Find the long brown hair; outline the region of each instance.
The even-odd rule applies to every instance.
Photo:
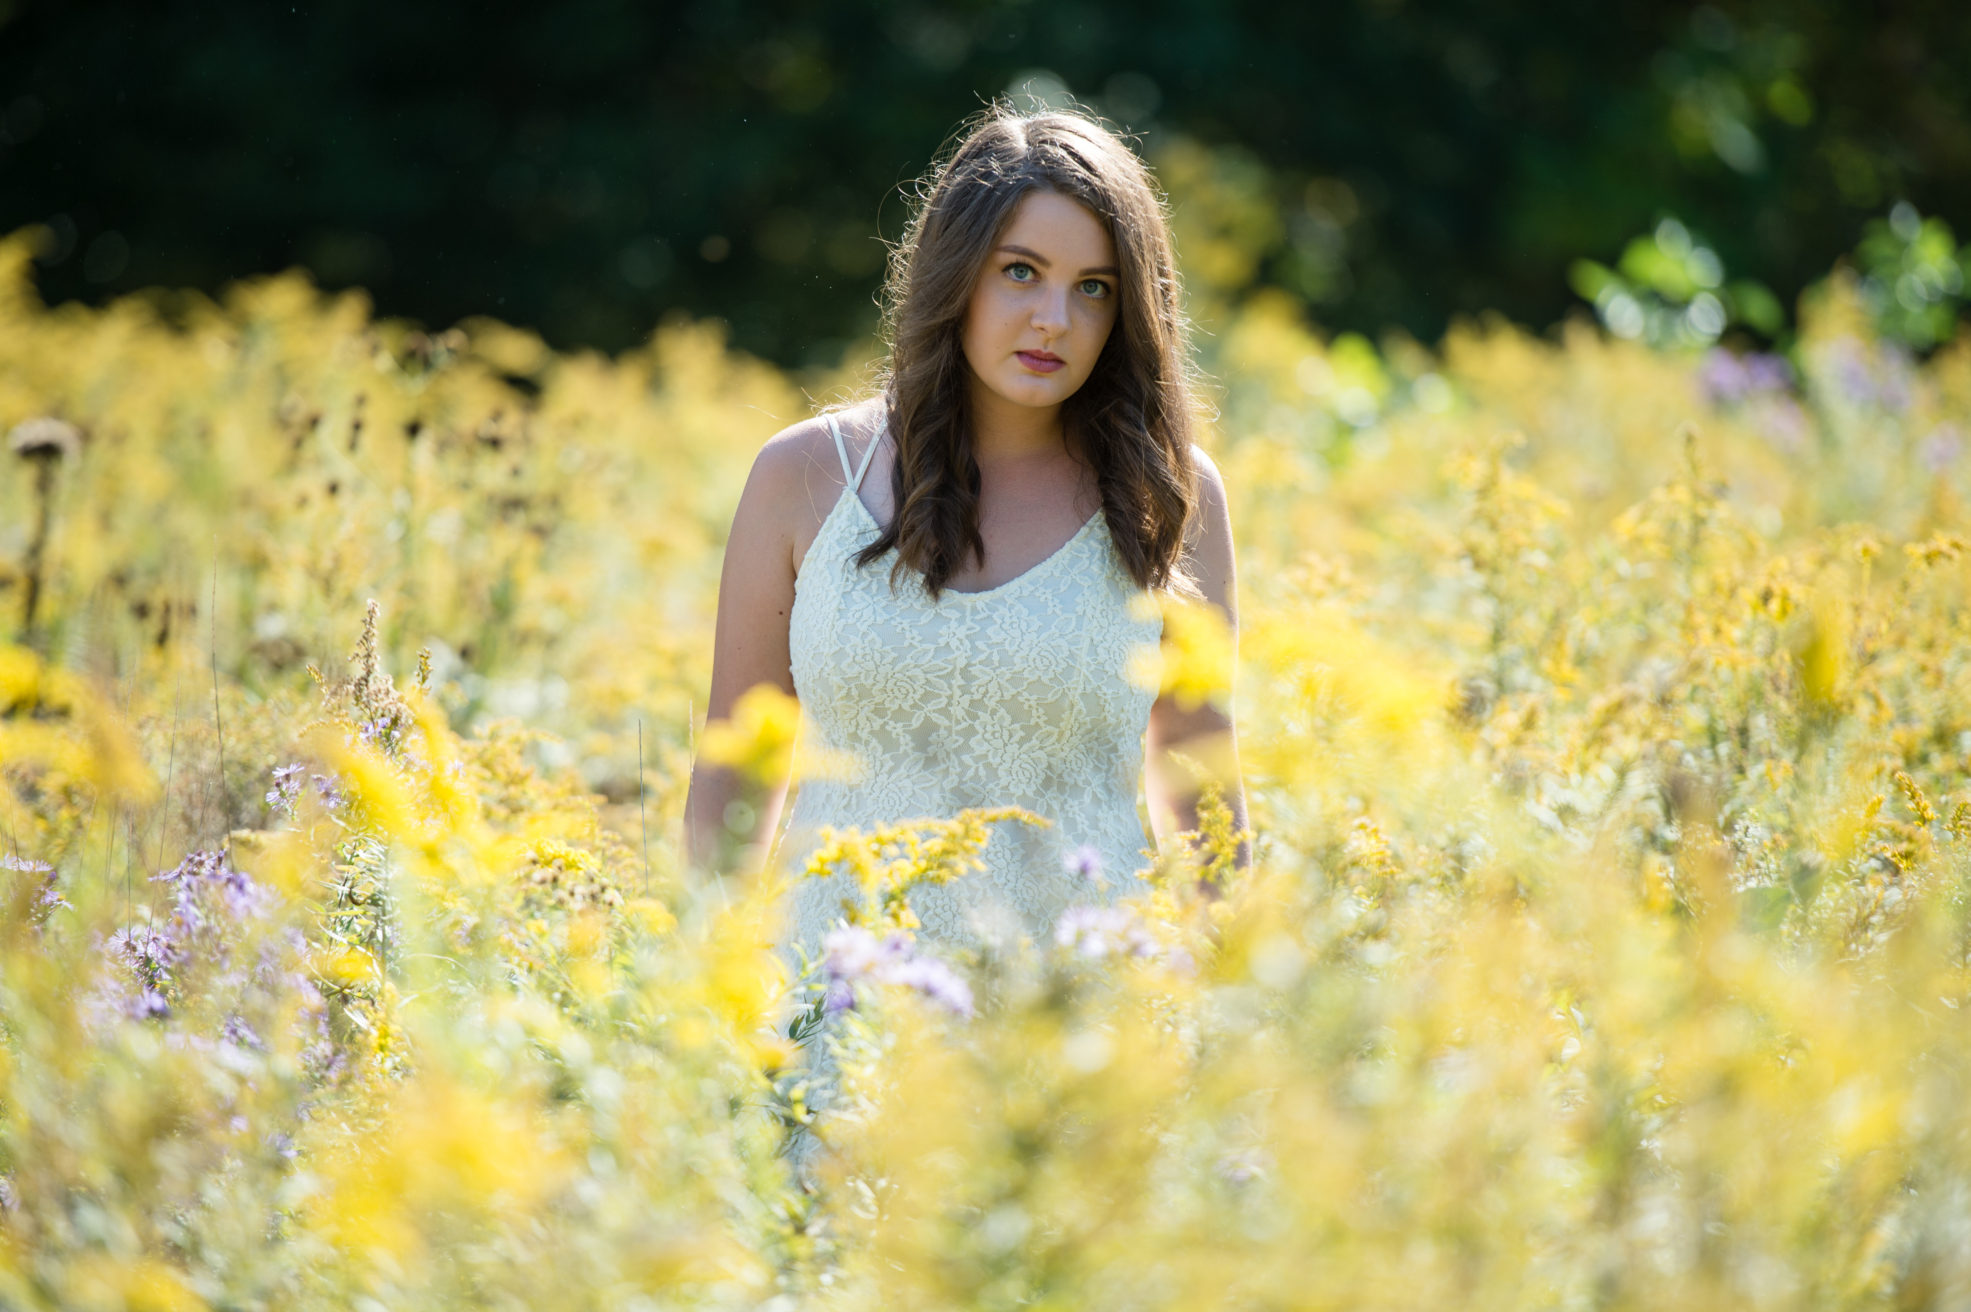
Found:
[[[1019,113],[999,101],[966,124],[955,150],[920,184],[918,204],[891,258],[884,299],[889,358],[882,391],[897,455],[892,474],[895,511],[886,530],[855,557],[861,567],[896,549],[891,581],[906,567],[919,573],[935,599],[969,552],[984,563],[985,547],[979,528],[980,473],[975,457],[962,329],[976,279],[1021,199],[1038,189],[1056,192],[1083,204],[1105,225],[1118,254],[1118,319],[1089,378],[1062,406],[1069,447],[1096,472],[1106,524],[1123,563],[1139,587],[1196,591],[1180,564],[1185,532],[1199,495],[1192,455],[1192,365],[1167,215],[1149,169],[1121,139],[1093,119],[1074,112]]]

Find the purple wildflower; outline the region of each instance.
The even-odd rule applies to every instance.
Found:
[[[886,981],[903,985],[918,991],[955,1014],[968,1017],[973,1014],[973,995],[969,986],[946,962],[920,954],[897,963],[885,972]]]
[[[178,865],[153,877],[152,882],[167,882],[180,894],[194,890],[203,882],[213,877],[224,864],[223,854],[215,850],[200,849],[186,854]]]
[[[246,985],[249,974],[242,968],[228,965],[233,943],[230,928],[261,914],[269,901],[269,892],[227,862],[222,852],[201,850],[188,853],[177,866],[152,878],[170,886],[173,902],[170,918],[160,925],[130,925],[116,932],[104,944],[105,955],[122,970],[135,993],[106,998],[112,1010],[140,1019],[164,1016],[170,1012],[170,999],[182,984],[175,974],[179,966],[193,958],[221,969],[212,977],[216,987],[234,988]],[[227,1039],[250,1046],[264,1046],[243,1021],[227,1024]]]
[[[1752,393],[1780,393],[1790,390],[1796,376],[1791,363],[1783,356],[1771,353],[1753,352],[1744,357],[1742,363],[1746,380]]]
[[[73,909],[72,904],[62,897],[56,887],[57,873],[53,867],[43,862],[11,855],[0,855],[0,868],[28,874],[41,876],[43,886],[35,898],[33,919],[37,923],[43,922],[55,908]]]
[[[1737,403],[1748,393],[1749,387],[1745,369],[1738,356],[1727,348],[1717,347],[1706,353],[1699,367],[1698,380],[1710,404],[1714,407]]]
[[[1758,396],[1785,393],[1791,388],[1794,376],[1792,367],[1784,357],[1775,354],[1755,352],[1741,356],[1724,347],[1713,347],[1704,357],[1698,369],[1698,381],[1713,408],[1738,404]]]
[[[0,1212],[12,1212],[18,1210],[19,1204],[18,1195],[10,1176],[0,1174]]]
[[[362,721],[357,728],[356,741],[388,753],[395,753],[403,741],[406,718],[402,713],[394,709],[387,709],[376,716]]]
[[[348,805],[348,797],[339,778],[317,774],[311,776],[319,798],[324,807],[333,812],[344,811]]]
[[[1919,456],[1926,470],[1933,475],[1939,475],[1945,472],[1962,452],[1964,445],[1962,432],[1954,424],[1944,423],[1927,434],[1919,445]]]
[[[151,926],[131,926],[116,932],[107,942],[108,951],[137,976],[140,983],[147,992],[171,979],[170,969],[184,957],[181,948],[170,936]]]
[[[174,915],[186,928],[196,930],[210,923],[207,906],[216,905],[230,920],[241,921],[258,914],[266,903],[266,891],[247,875],[231,867],[222,852],[201,850],[188,854],[178,866],[153,878],[153,882],[166,882],[172,886],[176,901]]]
[[[883,947],[871,932],[861,927],[843,925],[830,931],[824,941],[823,972],[827,982],[823,1009],[827,1015],[854,1008],[856,1004],[855,981],[868,977],[882,958]]]
[[[298,1055],[302,1066],[312,1082],[320,1084],[332,1083],[344,1073],[348,1066],[347,1058],[340,1048],[329,1038],[322,1038],[303,1047]]]
[[[1065,869],[1084,883],[1094,884],[1099,882],[1102,870],[1102,857],[1099,849],[1091,844],[1082,844],[1066,854],[1064,858]]]
[[[855,1007],[855,983],[863,979],[913,988],[959,1015],[972,1015],[973,1001],[970,988],[945,962],[915,952],[909,936],[895,931],[880,941],[868,928],[841,925],[825,936],[822,968],[827,981],[823,1009],[830,1014]]]
[[[141,1020],[160,1018],[169,1014],[170,1009],[168,1002],[160,992],[147,988],[127,999],[124,1004],[124,1013],[131,1018]]]
[[[824,971],[831,980],[849,982],[865,977],[874,969],[882,957],[883,947],[869,930],[855,926],[839,926],[829,932],[824,941]]]
[[[1090,958],[1099,958],[1115,953],[1138,957],[1152,956],[1158,952],[1158,944],[1146,925],[1128,908],[1123,906],[1073,906],[1064,911],[1057,921],[1054,936],[1057,944]]]
[[[223,904],[234,919],[242,920],[260,913],[267,903],[267,891],[243,872],[228,867],[215,885]]]
[[[265,801],[276,813],[291,818],[302,786],[303,765],[296,763],[276,768],[272,771],[274,787],[265,794]]]
[[[1836,383],[1849,401],[1857,406],[1872,406],[1888,412],[1899,413],[1907,409],[1913,398],[1913,366],[1909,352],[1893,343],[1884,343],[1871,353],[1858,338],[1847,335],[1826,347],[1826,358]]]
[[[1249,1148],[1225,1153],[1219,1160],[1217,1169],[1222,1179],[1234,1186],[1242,1186],[1264,1175],[1266,1169],[1270,1164],[1270,1156],[1260,1149]]]
[[[248,1022],[242,1016],[234,1015],[228,1017],[222,1029],[222,1038],[238,1047],[264,1051],[266,1047],[264,1042]]]
[[[830,978],[826,986],[824,997],[824,1013],[831,1015],[841,1011],[853,1009],[855,1005],[855,993],[853,984],[846,978]]]

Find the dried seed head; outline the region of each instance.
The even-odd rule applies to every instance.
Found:
[[[43,416],[26,420],[15,426],[10,435],[8,444],[11,452],[25,459],[50,459],[73,458],[80,454],[83,433],[76,427],[62,420]]]
[[[323,685],[323,701],[331,714],[353,722],[362,740],[387,752],[395,752],[415,717],[407,704],[403,701],[383,663],[379,637],[380,607],[374,598],[367,602],[362,636],[350,659],[354,670],[347,678]],[[322,675],[311,667],[309,672],[321,683]]]

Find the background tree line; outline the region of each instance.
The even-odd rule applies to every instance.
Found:
[[[1964,222],[1971,196],[1971,8],[1949,0],[1471,5],[1452,0],[1357,0],[1319,7],[1193,0],[1104,3],[707,0],[689,5],[573,0],[551,6],[436,0],[407,4],[0,0],[0,231],[47,225],[37,278],[45,299],[99,301],[142,286],[216,288],[234,277],[302,264],[326,287],[365,286],[382,312],[440,325],[480,312],[539,329],[552,345],[619,349],[642,340],[668,311],[724,318],[736,345],[788,365],[831,362],[870,331],[886,240],[901,229],[904,189],[959,120],[996,92],[1072,93],[1138,134],[1153,160],[1179,146],[1234,203],[1219,206],[1215,238],[1236,280],[1285,288],[1324,326],[1437,335],[1453,315],[1493,308],[1525,323],[1548,323],[1586,294],[1576,259],[1608,260],[1669,215],[1730,271],[1787,303],[1893,206]]]

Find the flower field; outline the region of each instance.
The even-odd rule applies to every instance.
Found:
[[[857,872],[865,896],[822,959],[788,973],[771,947],[785,887],[760,874],[701,888],[681,870],[681,813],[693,750],[770,766],[797,748],[795,707],[761,698],[731,725],[702,724],[721,541],[758,444],[856,375],[789,376],[680,321],[621,357],[563,353],[491,319],[426,334],[285,274],[205,297],[157,291],[97,310],[41,305],[24,233],[0,241],[0,670],[0,1308],[1680,1309],[1971,1308],[1971,335],[1919,359],[1880,334],[1852,277],[1837,269],[1804,300],[1784,357],[1624,340],[1583,319],[1546,338],[1497,321],[1459,325],[1439,344],[1324,336],[1264,292],[1199,304],[1242,575],[1236,702],[1257,860],[1236,874],[1222,816],[1193,856],[1073,877],[1136,881],[1121,907],[1073,910],[1049,939],[953,957],[912,939],[903,894],[917,880],[963,878],[990,814],[839,837],[821,856]],[[1169,686],[1223,696],[1222,635],[1190,618],[1167,629]],[[824,1042],[840,1096],[817,1114],[810,1084]]]

